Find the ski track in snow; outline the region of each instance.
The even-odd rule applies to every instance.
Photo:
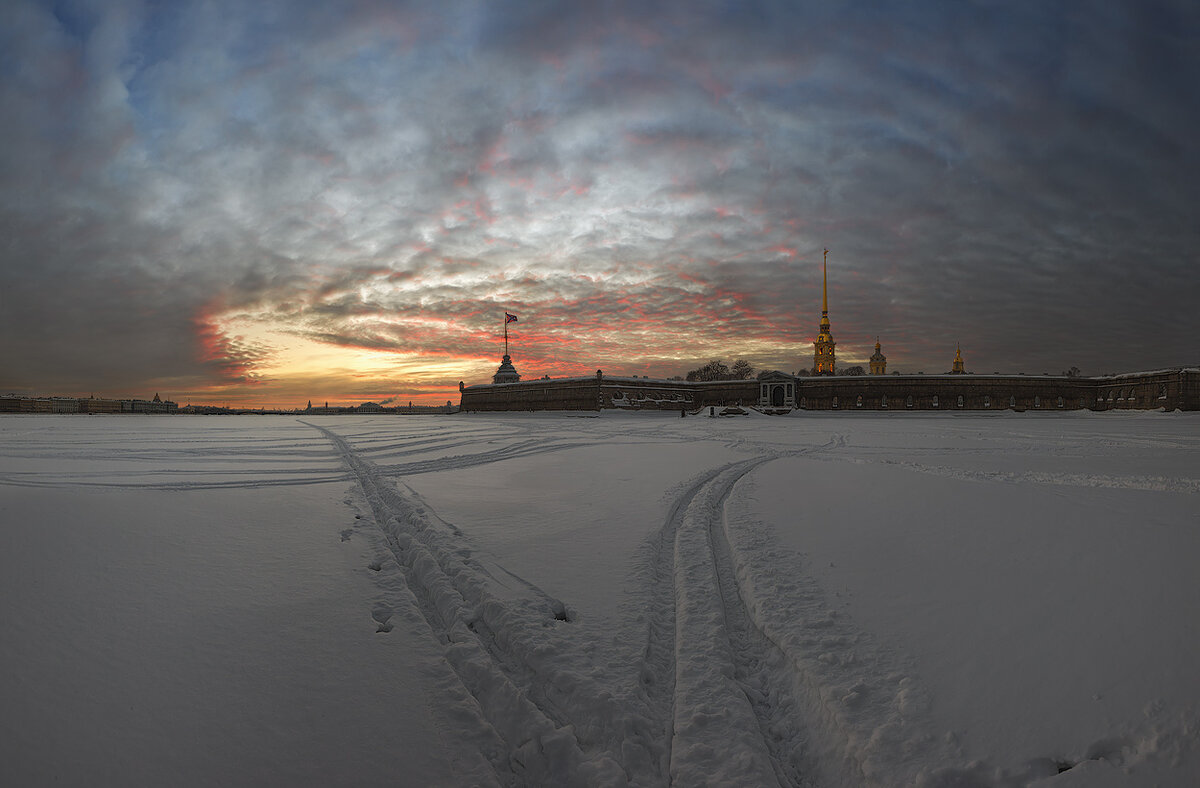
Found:
[[[473,558],[461,531],[435,516],[415,493],[397,488],[391,478],[402,468],[461,468],[539,451],[537,442],[523,441],[479,455],[375,466],[341,436],[312,424],[327,437],[358,480],[429,628],[444,643],[446,657],[490,734],[481,739],[504,742],[488,755],[498,783],[531,785],[688,785],[830,786],[910,784],[929,777],[921,769],[954,761],[954,754],[922,728],[920,694],[896,663],[827,608],[816,586],[804,586],[805,594],[758,576],[789,575],[763,565],[778,561],[769,544],[728,519],[725,506],[741,482],[756,468],[774,459],[845,446],[839,435],[821,447],[756,455],[709,470],[679,491],[663,526],[648,539],[649,569],[643,579],[645,640],[637,688],[621,688],[593,680],[586,658],[573,651],[569,632],[556,639],[555,628],[571,626],[568,606],[503,568],[528,594],[524,600],[497,590],[495,574]],[[539,448],[543,451],[590,444],[566,442]]]
[[[751,575],[757,561],[741,556],[724,509],[739,482],[764,462],[817,449],[759,454],[710,470],[679,491],[663,526],[648,539],[649,569],[643,580],[645,638],[637,687],[623,688],[594,681],[585,657],[573,652],[570,635],[554,638],[556,628],[571,626],[568,606],[506,570],[528,593],[519,599],[498,589],[494,573],[473,558],[461,531],[435,516],[415,493],[398,488],[392,479],[401,468],[462,468],[519,455],[590,443],[522,441],[471,457],[447,457],[408,464],[373,465],[342,436],[313,424],[329,440],[357,478],[429,628],[444,644],[446,658],[478,711],[479,720],[504,747],[489,752],[495,779],[504,784],[760,785],[797,786],[890,784],[898,764],[884,758],[889,779],[878,781],[870,760],[896,754],[879,746],[881,729],[896,722],[873,713],[850,716],[839,710],[865,693],[874,676],[864,675],[842,687],[862,638],[845,623],[840,628],[815,592],[801,618],[785,622],[765,616]],[[910,752],[929,737],[922,732],[904,741]],[[837,449],[845,440],[836,435],[821,449]],[[880,663],[867,661],[859,673],[879,671]],[[889,677],[902,699],[906,683]]]

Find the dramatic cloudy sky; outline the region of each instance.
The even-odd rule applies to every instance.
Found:
[[[307,401],[457,401],[457,381],[486,382],[499,363],[503,311],[515,312],[512,357],[526,378],[590,373],[678,375],[712,358],[747,358],[758,368],[808,368],[820,313],[821,249],[829,247],[830,312],[841,365],[864,363],[879,336],[891,370],[945,372],[960,341],[970,372],[1057,372],[1077,365],[1086,375],[1198,363],[1200,280],[1200,11],[1194,2],[677,2],[191,2],[5,2],[0,26],[0,392],[86,394],[291,406]]]

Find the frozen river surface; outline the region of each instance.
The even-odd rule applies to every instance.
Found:
[[[805,415],[716,419],[608,412],[597,414],[478,414],[431,417],[276,417],[0,416],[0,782],[6,785],[490,785],[1075,786],[1200,785],[1200,591],[1200,416],[1193,414]]]

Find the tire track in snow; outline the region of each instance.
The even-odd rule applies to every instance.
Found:
[[[708,784],[803,785],[799,756],[803,729],[787,716],[792,705],[787,682],[771,676],[783,663],[782,654],[762,635],[741,599],[731,551],[721,527],[724,502],[738,481],[759,466],[779,456],[793,456],[844,445],[844,438],[835,435],[825,445],[783,454],[767,454],[725,465],[702,476],[679,495],[654,543],[655,567],[652,598],[659,600],[648,621],[642,693],[650,706],[660,708],[668,744],[663,755],[671,784]]]
[[[849,619],[830,608],[816,579],[800,570],[796,556],[780,555],[770,528],[740,512],[738,485],[754,485],[748,469],[729,482],[706,521],[712,541],[725,614],[735,634],[730,647],[750,655],[744,680],[735,668],[733,676],[740,679],[756,712],[781,785],[860,786],[988,786],[977,770],[959,767],[963,760],[953,739],[932,736],[928,698],[912,675],[912,665],[901,655],[880,646]],[[735,636],[740,630],[747,633],[742,641]]]
[[[730,522],[726,509],[740,483],[759,466],[779,457],[811,454],[815,449],[760,456],[723,466],[685,491],[666,528],[674,527],[673,576],[675,631],[671,717],[670,782],[677,785],[736,784],[767,786],[883,786],[965,778],[964,771],[928,769],[957,762],[953,748],[927,734],[925,699],[896,656],[880,650],[850,622],[829,609],[814,581],[781,567],[774,544],[748,522]],[[822,450],[845,445],[836,435]]]
[[[669,771],[671,783],[680,785],[731,784],[766,786],[781,784],[776,763],[762,734],[761,715],[740,681],[754,668],[744,621],[737,620],[736,584],[728,575],[722,584],[712,537],[713,518],[735,481],[771,457],[761,457],[725,466],[690,491],[675,532],[672,569],[675,608],[674,683]]]
[[[648,578],[645,582],[650,608],[647,618],[645,644],[642,651],[642,668],[639,674],[638,694],[655,731],[655,739],[663,743],[657,756],[653,755],[654,745],[644,748],[650,756],[654,772],[664,783],[669,780],[674,728],[674,695],[676,687],[676,610],[674,570],[677,533],[694,498],[731,466],[724,466],[706,474],[686,488],[673,504],[662,527],[651,539]]]
[[[928,465],[907,461],[883,460],[885,464],[894,465],[918,472],[960,480],[1023,484],[1035,484],[1174,492],[1193,494],[1200,493],[1200,478],[1151,476],[1119,476],[1108,474],[1079,474],[1045,471],[1011,471],[966,469],[957,467]]]
[[[511,459],[557,451],[594,446],[596,442],[581,442],[569,443],[530,439],[519,443],[490,451],[421,460],[405,463],[388,464],[375,466],[375,472],[382,476],[408,476],[446,470],[459,470]]]
[[[353,478],[343,473],[328,475],[311,475],[309,470],[294,471],[292,477],[269,479],[258,474],[227,471],[213,471],[212,475],[227,476],[236,475],[249,476],[246,480],[200,481],[152,481],[146,480],[124,481],[80,481],[87,476],[93,476],[111,479],[113,472],[86,474],[77,473],[71,478],[64,479],[54,478],[47,479],[42,472],[16,472],[0,477],[0,486],[38,488],[57,488],[61,487],[111,489],[147,489],[179,492],[232,489],[256,489],[274,487],[302,486],[349,480]],[[194,471],[155,470],[136,475],[142,477],[172,475],[195,477],[203,473]]]
[[[423,503],[382,482],[378,470],[357,455],[343,438],[324,428],[308,424],[326,436],[357,477],[375,517],[432,632],[444,643],[446,660],[477,705],[479,713],[508,749],[503,753],[489,753],[498,779],[508,784],[581,786],[629,783],[629,776],[608,752],[611,736],[600,734],[581,741],[575,722],[581,716],[564,710],[579,706],[585,713],[611,721],[624,715],[607,694],[608,702],[578,675],[554,669],[529,633],[530,613],[495,597],[488,588],[488,571],[469,560],[469,551],[453,541],[454,536],[438,529]],[[539,595],[541,627],[568,619],[564,605],[522,580],[523,586]]]

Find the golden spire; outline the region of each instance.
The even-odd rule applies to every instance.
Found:
[[[835,344],[831,334],[828,313],[827,282],[827,261],[828,249],[824,249],[823,268],[823,307],[818,336],[814,346],[814,361],[813,374],[835,374]]]
[[[829,250],[824,248],[823,269],[823,316],[827,314],[828,310],[827,295],[827,257]]]

